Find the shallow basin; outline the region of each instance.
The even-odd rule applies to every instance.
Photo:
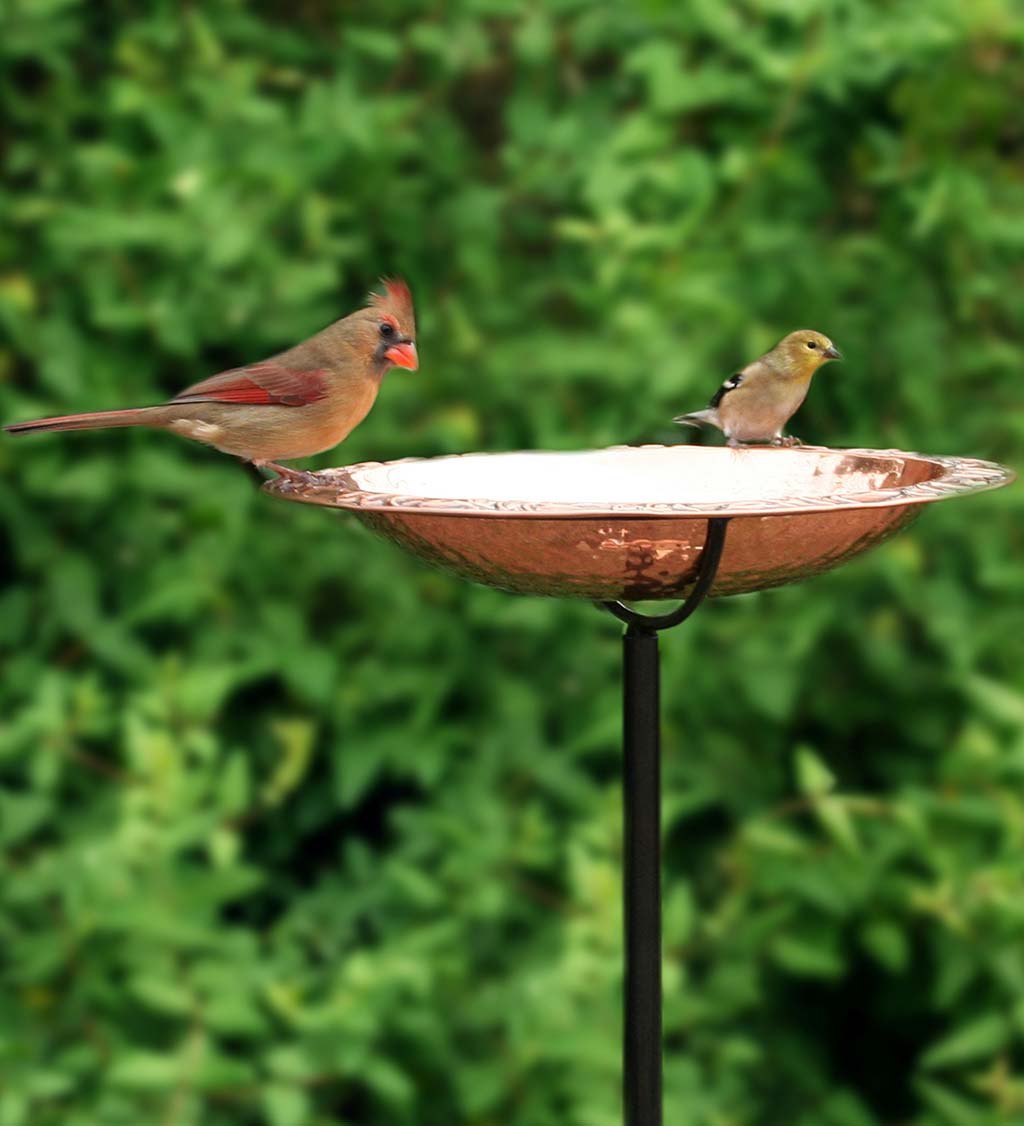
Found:
[[[878,544],[911,523],[925,503],[1008,484],[1014,474],[998,464],[973,459],[922,455],[894,450],[755,447],[642,446],[571,452],[480,453],[354,465],[321,471],[299,481],[276,479],[264,486],[269,493],[285,499],[352,511],[361,521],[423,559],[470,580],[518,593],[593,599],[668,599],[685,595],[693,580],[711,516],[730,518],[725,550],[711,595],[737,594],[792,582],[821,573]]]

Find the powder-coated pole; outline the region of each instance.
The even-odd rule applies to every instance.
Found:
[[[624,674],[624,903],[625,937],[624,1085],[625,1123],[629,1126],[662,1126],[661,900],[660,757],[659,718],[659,662],[657,634],[631,625],[626,629],[623,640]]]
[[[642,615],[619,601],[602,605],[627,625],[623,639],[624,845],[624,918],[625,938],[624,1017],[624,1113],[626,1126],[662,1126],[661,862],[660,771],[660,674],[657,632],[685,622],[710,592],[723,552],[728,519],[714,518],[708,520],[707,533],[692,591],[684,604],[671,612],[655,616]]]

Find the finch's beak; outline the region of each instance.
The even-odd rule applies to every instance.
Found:
[[[415,342],[410,341],[392,346],[384,353],[385,358],[398,367],[414,371],[418,369],[418,357]]]
[[[842,360],[843,358],[842,353],[833,345],[829,345],[822,354],[825,359],[832,360]]]

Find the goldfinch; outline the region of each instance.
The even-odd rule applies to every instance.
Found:
[[[673,422],[693,426],[711,425],[725,433],[729,446],[769,441],[772,445],[797,445],[798,439],[782,437],[783,428],[805,399],[813,374],[827,361],[843,359],[841,354],[829,338],[814,330],[797,330],[787,335],[772,349],[726,380],[711,400],[707,409],[675,417]]]

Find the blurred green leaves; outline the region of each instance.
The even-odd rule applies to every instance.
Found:
[[[849,358],[820,376],[794,427],[805,440],[1021,459],[1023,41],[1012,0],[627,4],[501,2],[173,6],[10,0],[0,17],[0,85],[5,121],[0,238],[0,417],[158,401],[205,374],[284,348],[355,306],[381,273],[407,273],[417,294],[422,371],[391,375],[369,420],[319,464],[487,449],[681,440],[668,418],[705,402],[723,377],[799,324],[829,332]],[[1,441],[0,684],[0,1126],[470,1124],[613,1126],[619,1118],[620,863],[617,629],[588,606],[513,599],[429,573],[350,522],[263,499],[231,460],[160,434],[118,433]],[[666,1121],[708,1126],[957,1126],[1020,1121],[1024,918],[1024,636],[1020,489],[937,509],[885,550],[810,585],[711,605],[665,644]]]

